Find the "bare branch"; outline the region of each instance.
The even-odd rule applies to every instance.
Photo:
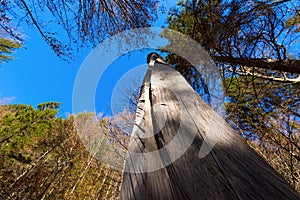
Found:
[[[236,64],[249,67],[255,67],[265,69],[274,70],[278,71],[285,72],[300,74],[300,60],[273,60],[257,58],[236,58],[224,56],[213,56],[213,60],[219,62],[224,62],[224,63],[236,65]]]

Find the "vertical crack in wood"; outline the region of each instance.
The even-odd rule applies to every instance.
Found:
[[[129,150],[126,158],[124,174],[119,198],[124,200],[157,199],[222,199],[226,200],[239,199],[300,199],[299,194],[291,188],[275,170],[263,159],[254,152],[229,125],[221,123],[223,117],[210,118],[217,115],[209,106],[202,101],[179,73],[166,65],[154,63],[154,67],[149,67],[145,75],[137,108],[136,119],[129,145]],[[199,150],[205,142],[209,142],[217,140],[212,150],[203,158],[199,159]],[[175,151],[181,151],[188,138],[194,139],[179,157],[174,157]],[[179,134],[181,139],[172,149],[164,149],[173,142]],[[213,132],[222,130],[222,134],[217,138],[206,129],[213,126]],[[140,159],[136,159],[130,154],[139,154],[145,157]],[[156,163],[163,163],[162,167],[158,169],[152,169]],[[147,157],[149,153],[159,151],[156,157]]]

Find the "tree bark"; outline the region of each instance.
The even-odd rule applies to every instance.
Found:
[[[261,157],[241,139],[239,135],[215,112],[199,97],[179,73],[167,65],[155,63],[153,68],[149,67],[144,79],[136,115],[136,119],[131,138],[125,164],[123,180],[119,199],[129,200],[136,199],[227,199],[296,199],[300,199],[299,194],[291,188],[289,184]]]

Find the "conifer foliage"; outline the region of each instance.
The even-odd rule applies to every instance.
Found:
[[[48,102],[39,105],[37,109],[27,105],[6,105],[0,107],[0,164],[1,168],[0,175],[0,199],[107,199],[116,199],[118,195],[118,190],[121,178],[120,172],[109,168],[96,160],[84,147],[75,131],[72,117],[65,119],[56,117],[60,103]]]
[[[20,43],[13,41],[13,40],[2,37],[0,37],[0,62],[6,62],[13,59],[15,57],[13,57],[9,54],[12,54],[13,50],[14,50],[21,47]]]

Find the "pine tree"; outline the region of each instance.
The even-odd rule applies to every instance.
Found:
[[[13,41],[13,40],[2,37],[0,37],[0,62],[7,62],[15,58],[12,56],[11,55],[15,49],[17,49],[21,47],[20,43]]]

